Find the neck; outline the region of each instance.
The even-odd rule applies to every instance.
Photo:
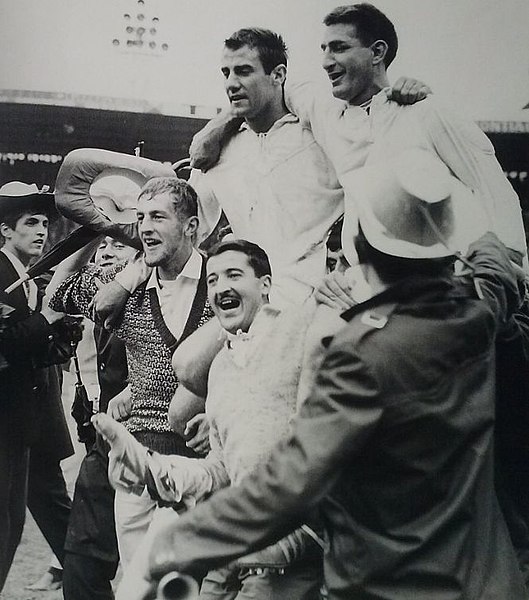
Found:
[[[349,104],[356,106],[358,106],[370,100],[375,95],[383,89],[389,86],[389,81],[385,71],[376,74],[370,86],[365,89],[362,93],[353,99],[349,101]]]
[[[264,111],[260,114],[253,117],[249,117],[245,119],[249,127],[256,133],[264,133],[268,132],[275,122],[284,116],[289,112],[282,99],[281,100],[268,107],[268,110]]]
[[[372,290],[374,296],[378,294],[388,288],[388,284],[383,281],[379,276],[377,272],[373,266],[369,264],[362,264],[361,267],[365,278]]]
[[[166,264],[157,266],[157,273],[159,278],[166,281],[175,280],[180,273],[192,254],[192,245],[183,252],[179,253],[179,256],[174,256],[168,264]]]
[[[7,241],[4,246],[5,249],[13,255],[26,267],[28,266],[31,259],[31,256],[29,256],[24,253],[20,253],[16,248],[11,246]]]

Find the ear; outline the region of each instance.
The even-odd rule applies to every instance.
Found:
[[[370,47],[373,53],[373,59],[372,64],[377,65],[383,63],[383,62],[388,50],[388,44],[383,40],[376,40]]]
[[[275,68],[271,71],[270,75],[273,81],[277,84],[282,86],[286,79],[286,72],[287,74],[286,66],[282,64],[275,66]]]
[[[263,296],[267,296],[269,295],[272,284],[271,277],[270,275],[264,275],[260,277],[261,287],[261,295]]]
[[[184,230],[185,234],[189,237],[193,237],[196,233],[198,228],[199,221],[197,216],[192,216],[187,219],[187,222]]]
[[[0,234],[6,239],[10,239],[12,230],[10,226],[5,223],[0,223]]]

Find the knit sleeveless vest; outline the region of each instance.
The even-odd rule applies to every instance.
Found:
[[[129,299],[125,307],[122,322],[115,333],[125,341],[128,362],[132,404],[130,417],[126,422],[127,429],[142,443],[152,449],[164,454],[187,454],[184,440],[170,429],[167,416],[169,405],[178,385],[178,380],[171,363],[173,352],[184,339],[213,316],[207,297],[204,260],[196,294],[183,333],[177,341],[167,327],[163,319],[157,295],[155,289],[146,289],[147,281],[138,287]]]

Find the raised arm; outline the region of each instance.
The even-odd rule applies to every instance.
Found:
[[[334,484],[343,466],[359,449],[373,432],[383,414],[376,381],[363,361],[353,353],[345,335],[339,334],[331,346],[318,378],[314,394],[306,403],[294,425],[293,434],[276,448],[268,462],[249,476],[236,488],[219,491],[209,500],[181,518],[177,524],[160,535],[151,554],[151,572],[157,577],[171,570],[193,573],[201,569],[209,569],[226,563],[240,556],[264,547],[279,539],[302,523],[308,511],[318,503]]]
[[[194,136],[189,149],[189,154],[192,167],[201,170],[205,172],[214,166],[218,161],[222,148],[240,127],[244,119],[232,116],[230,109],[225,109],[214,118],[201,130]]]
[[[428,134],[436,152],[457,178],[473,190],[482,201],[492,229],[508,248],[517,252],[519,262],[526,254],[526,242],[519,199],[504,174],[496,158],[494,148],[491,142],[475,123],[462,118],[453,111],[437,106],[433,99],[429,99],[422,104],[419,112],[424,129]]]

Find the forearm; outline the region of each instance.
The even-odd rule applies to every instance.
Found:
[[[92,320],[93,316],[91,308],[92,301],[97,293],[101,283],[105,283],[114,279],[117,273],[123,267],[117,266],[104,272],[101,269],[91,265],[87,265],[79,271],[58,285],[53,295],[49,300],[49,305],[52,310],[69,314],[80,314]]]
[[[212,167],[217,162],[222,149],[233,135],[241,126],[243,119],[233,116],[230,109],[225,109],[213,119],[201,130],[195,135],[190,146],[189,151],[192,167],[200,169],[204,171]]]
[[[216,456],[211,455],[204,459],[198,459],[168,455],[161,455],[157,453],[150,453],[147,462],[148,475],[145,482],[150,484],[148,489],[157,497],[165,501],[176,502],[183,500],[187,503],[193,504],[203,499],[218,489],[229,485],[229,480],[224,465]],[[153,490],[150,486],[154,486]]]
[[[44,303],[48,304],[60,284],[80,270],[87,264],[97,249],[102,240],[103,236],[99,236],[60,263],[57,267],[51,280],[46,289],[46,294],[44,299]]]
[[[217,492],[212,498],[183,517],[172,530],[160,537],[158,547],[151,555],[154,574],[161,574],[173,569],[193,573],[198,567],[210,569],[276,541],[301,524],[311,509],[318,504],[334,485],[342,470],[374,430],[382,415],[377,383],[363,362],[349,352],[339,349],[328,356],[320,372],[313,396],[305,404],[295,424],[293,434],[273,451],[270,459],[242,481],[238,487]]]
[[[489,228],[494,231],[505,245],[522,256],[526,256],[526,242],[519,199],[504,174],[496,158],[493,145],[475,123],[462,119],[454,112],[437,106],[431,98],[422,103],[422,126],[429,136],[436,152],[457,178],[474,191],[480,199],[489,222]]]
[[[198,329],[179,346],[173,355],[172,362],[173,368],[183,386],[196,395],[204,398],[207,394],[207,383],[210,366],[213,360],[220,350],[225,342],[225,334],[219,323],[218,319],[214,318]]]
[[[50,323],[39,313],[34,313],[22,321],[10,324],[6,323],[0,330],[0,352],[6,359],[10,363],[26,362],[32,358],[37,358],[41,356],[44,348],[49,344],[50,338],[54,336],[54,330]]]
[[[492,310],[499,323],[506,323],[512,314],[520,305],[522,299],[517,272],[510,259],[508,250],[495,234],[487,233],[470,246],[468,257],[474,269],[473,275],[477,283],[479,293]]]

